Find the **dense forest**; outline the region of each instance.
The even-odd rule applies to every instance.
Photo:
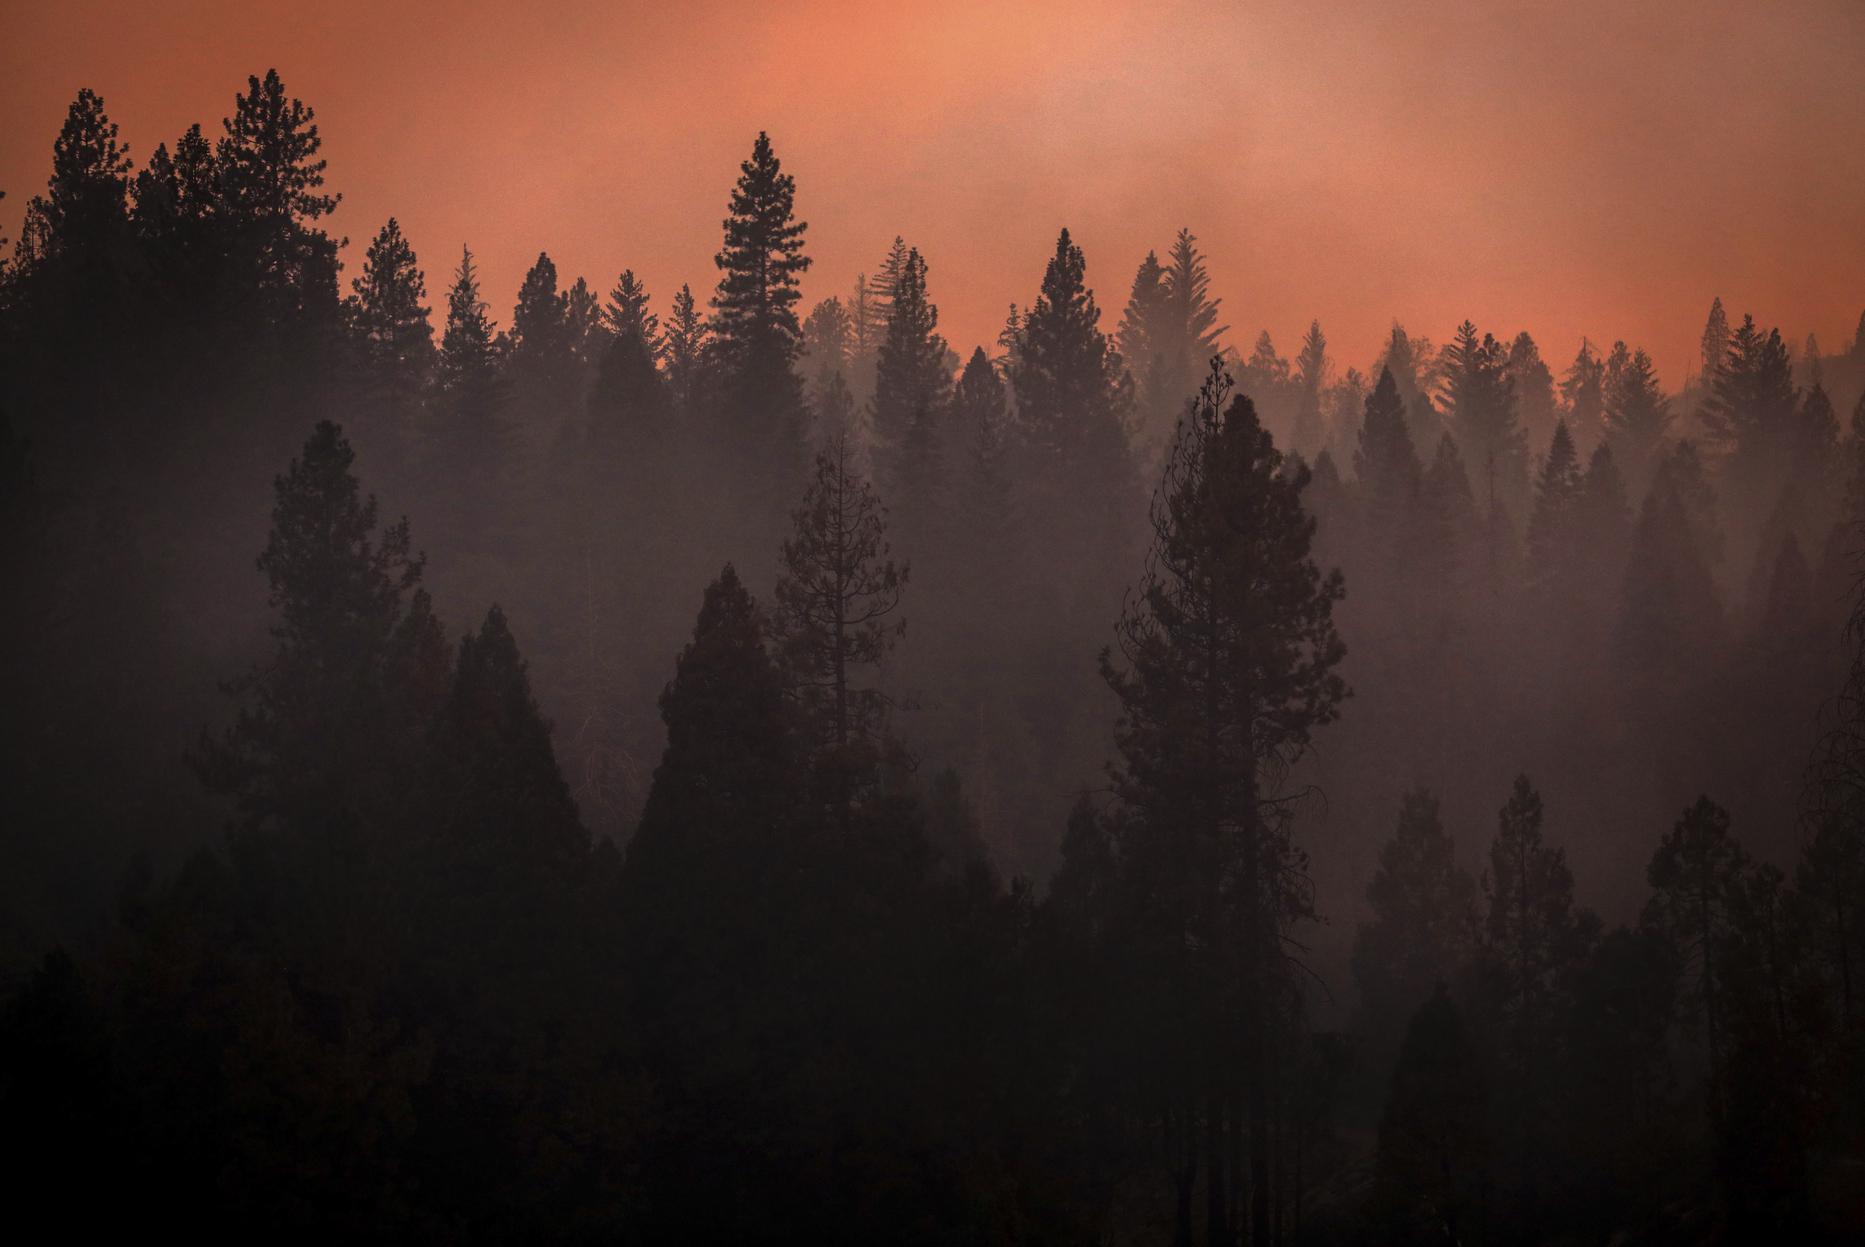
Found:
[[[541,251],[503,317],[467,250],[424,259],[391,218],[345,266],[314,113],[270,71],[235,93],[229,117],[133,160],[96,93],[78,93],[0,275],[0,975],[0,1101],[15,1200],[77,1233],[167,1224],[216,1238],[1174,1244],[1847,1241],[1865,1219],[1865,758],[1865,331],[1833,353],[1711,301],[1699,360],[1657,362],[1610,331],[1546,357],[1531,334],[1458,322],[1436,343],[1395,323],[1378,358],[1346,366],[1313,322],[1293,355],[1231,328],[1190,229],[1139,260],[1117,315],[1068,230],[1030,264],[995,342],[951,344],[939,332],[935,260],[897,237],[851,290],[804,306],[808,202],[764,133],[721,179],[720,250],[677,292],[566,275]]]

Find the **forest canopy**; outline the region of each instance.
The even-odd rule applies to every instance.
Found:
[[[541,249],[516,291],[485,290],[474,251],[381,222],[347,267],[316,114],[272,71],[249,77],[225,116],[133,158],[99,95],[77,94],[0,275],[0,648],[0,1101],[20,1192],[88,1229],[156,1223],[328,1239],[968,1242],[1842,1241],[1865,1224],[1865,1013],[1855,995],[1865,956],[1865,329],[1833,353],[1710,297],[1698,356],[1664,363],[1612,333],[1560,344],[1446,311],[1438,341],[1394,322],[1376,359],[1338,359],[1321,324],[1240,329],[1189,226],[1141,257],[1089,256],[1065,227],[1028,266],[995,341],[947,341],[937,299],[968,280],[910,238],[881,239],[853,288],[808,302],[810,196],[765,132],[720,176],[721,240],[679,290],[649,291],[635,271],[572,277]],[[118,1197],[82,1198],[103,1171]]]

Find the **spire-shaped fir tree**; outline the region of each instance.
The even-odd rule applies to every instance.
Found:
[[[744,464],[759,464],[762,475],[788,493],[789,474],[799,462],[807,413],[802,383],[794,367],[801,345],[801,328],[795,308],[800,296],[799,279],[811,263],[802,246],[807,224],[795,218],[795,178],[784,172],[767,134],[760,132],[732,193],[722,247],[714,259],[722,275],[712,302],[715,312],[711,326],[721,371],[721,414]]]
[[[369,246],[361,275],[353,280],[347,317],[361,357],[363,399],[383,446],[399,455],[415,430],[421,398],[434,369],[436,357],[424,278],[415,253],[392,216]]]

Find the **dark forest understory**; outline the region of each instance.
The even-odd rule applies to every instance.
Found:
[[[946,342],[927,258],[901,238],[850,292],[803,307],[807,200],[761,133],[730,190],[719,253],[669,300],[623,271],[606,298],[540,253],[501,324],[466,251],[430,289],[412,243],[390,219],[346,274],[313,113],[272,74],[249,79],[227,118],[132,161],[97,95],[78,95],[0,278],[0,639],[0,1106],[15,1202],[76,1232],[172,1226],[215,1238],[702,1242],[1665,1243],[1854,1241],[1865,1226],[1865,455],[1865,335],[1833,354],[1712,304],[1699,359],[1668,389],[1644,349],[1604,337],[1551,366],[1532,337],[1459,324],[1440,346],[1395,324],[1379,358],[1348,368],[1313,323],[1291,361],[1265,331],[1240,351],[1190,230],[1140,262],[1119,315],[1101,313],[1084,255],[1063,229],[994,343]]]

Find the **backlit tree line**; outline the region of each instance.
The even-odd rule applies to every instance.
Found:
[[[630,269],[592,286],[539,254],[504,318],[464,247],[434,287],[398,221],[383,223],[346,275],[314,112],[270,73],[250,79],[216,132],[195,126],[136,165],[94,92],[74,101],[0,278],[0,569],[6,574],[0,1093],[20,1192],[73,1227],[185,1223],[215,1235],[526,1240],[1292,1243],[1833,1237],[1865,1219],[1849,1180],[1864,1147],[1865,609],[1855,588],[1865,500],[1865,335],[1833,356],[1713,305],[1689,379],[1668,391],[1646,350],[1584,342],[1558,377],[1533,338],[1460,324],[1441,348],[1395,324],[1377,359],[1341,369],[1317,321],[1288,360],[1265,331],[1238,351],[1193,233],[1142,259],[1119,314],[1097,303],[1083,250],[1064,229],[996,341],[957,351],[940,332],[937,269],[904,237],[846,292],[803,305],[811,251],[796,184],[763,133],[736,174],[712,278],[657,298]]]

